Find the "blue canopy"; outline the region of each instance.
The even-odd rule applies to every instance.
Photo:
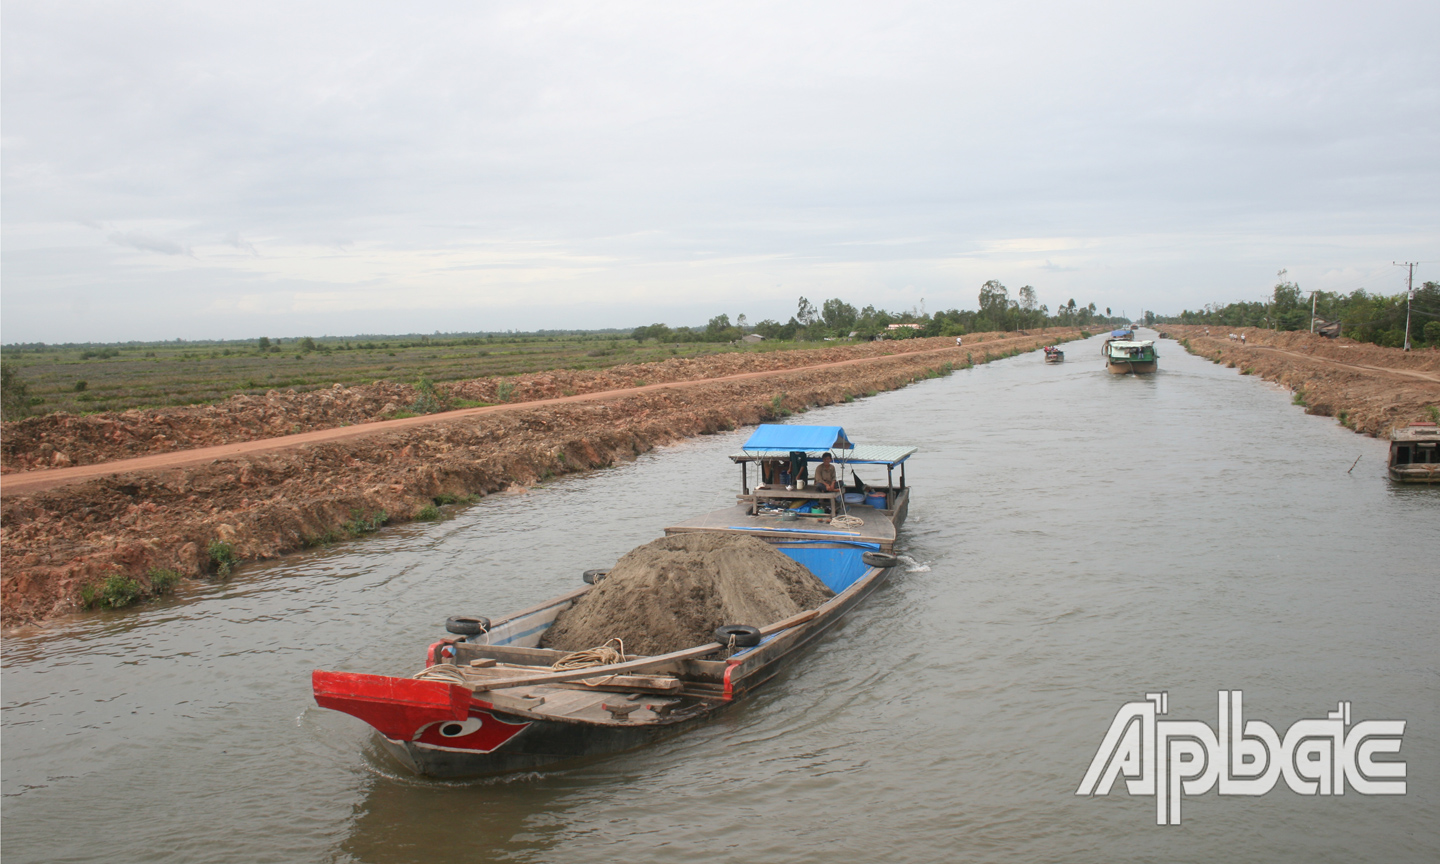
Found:
[[[761,424],[741,448],[747,451],[802,451],[844,449],[854,449],[841,426],[824,426]]]
[[[1122,339],[1127,338],[1133,335],[1131,330],[1126,329],[1118,329],[1111,332],[1111,338]]]

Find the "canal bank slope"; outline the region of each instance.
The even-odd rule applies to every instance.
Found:
[[[1440,408],[1440,350],[1430,349],[1408,352],[1347,339],[1329,339],[1306,332],[1280,332],[1257,328],[1229,328],[1192,325],[1166,325],[1161,328],[1191,353],[1238,370],[1242,374],[1252,374],[1281,384],[1296,393],[1296,404],[1303,405],[1307,413],[1338,418],[1339,422],[1355,431],[1378,437],[1388,437],[1392,429],[1417,421],[1434,419]]]
[[[36,621],[76,608],[87,594],[93,599],[112,575],[135,581],[135,591],[148,592],[158,570],[194,578],[225,569],[228,561],[265,558],[369,531],[384,523],[430,517],[438,503],[522,488],[554,475],[609,466],[675,440],[752,424],[902,386],[955,369],[1080,337],[1078,330],[1052,330],[1042,335],[983,334],[956,348],[951,339],[913,340],[866,349],[867,355],[800,367],[643,386],[318,431],[304,435],[223,446],[243,450],[210,457],[204,449],[167,453],[159,464],[153,458],[7,475],[0,504],[0,618],[6,626]]]

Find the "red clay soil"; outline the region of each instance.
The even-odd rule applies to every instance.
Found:
[[[218,404],[78,415],[58,412],[5,424],[0,439],[0,474],[95,464],[126,458],[241,442],[274,439],[306,432],[381,422],[412,405],[418,396],[414,386],[382,380],[373,384],[300,393],[271,391],[264,396],[238,395]],[[482,378],[438,386],[444,399],[512,404],[615,391],[647,385],[714,379],[740,374],[810,367],[841,361],[953,347],[953,338],[872,342],[809,350],[724,353],[697,358],[672,358],[661,362],[623,365],[597,370],[555,370],[518,376]],[[994,340],[1007,334],[977,334],[966,341]],[[506,400],[500,398],[501,387],[509,386]]]
[[[412,519],[439,497],[464,498],[532,484],[548,476],[608,466],[677,439],[759,423],[785,413],[903,386],[974,358],[975,363],[1079,336],[1073,331],[1050,330],[1046,335],[967,337],[963,349],[944,338],[807,352],[788,361],[782,352],[655,364],[640,373],[658,379],[654,367],[670,367],[678,382],[339,428],[333,420],[345,411],[322,402],[325,395],[343,406],[353,401],[342,391],[257,401],[258,420],[230,423],[230,405],[216,416],[195,408],[175,423],[177,411],[129,412],[109,419],[143,431],[164,425],[180,434],[212,428],[183,440],[204,442],[265,427],[276,414],[288,420],[309,407],[311,423],[332,422],[332,428],[275,440],[225,443],[220,450],[158,453],[142,459],[8,475],[0,483],[0,622],[11,627],[76,609],[81,590],[119,573],[148,586],[151,570],[166,569],[194,579],[215,569],[207,550],[216,540],[230,545],[240,560],[269,558],[346,535],[359,521]],[[87,423],[49,425],[15,456],[28,459],[46,442],[53,452],[124,452],[126,436],[94,438],[91,418],[68,418]],[[780,371],[749,370],[720,379],[698,380],[703,371],[687,367],[713,361],[726,372],[749,363],[771,364]],[[563,379],[559,372],[526,377],[536,395]],[[372,406],[370,394],[362,392],[353,403]]]
[[[1301,396],[1307,413],[1336,417],[1350,429],[1377,437],[1388,437],[1394,428],[1434,419],[1433,412],[1440,411],[1440,349],[1427,349],[1408,352],[1343,338],[1329,339],[1306,332],[1278,332],[1264,329],[1166,325],[1165,332],[1177,339],[1192,353],[1281,384]]]

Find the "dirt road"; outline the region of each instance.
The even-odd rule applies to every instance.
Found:
[[[385,421],[317,430],[288,436],[176,451],[75,467],[24,472],[0,476],[0,496],[21,495],[72,484],[103,476],[136,471],[151,471],[205,464],[216,460],[286,450],[312,444],[350,440],[401,430],[535,408],[622,398],[659,390],[680,390],[726,382],[771,378],[799,369],[823,370],[875,363],[895,354],[822,363],[789,369],[758,371],[690,381],[655,384],[523,402],[465,409]],[[908,353],[908,357],[950,356],[963,355],[964,348],[949,347]],[[1002,338],[987,343],[993,350],[1010,341]]]
[[[1306,362],[1316,362],[1340,367],[1379,373],[1386,375],[1415,378],[1440,383],[1440,375],[1402,369],[1389,368],[1365,364],[1347,363],[1322,357],[1313,356],[1283,349],[1256,345],[1258,346],[1248,346],[1260,351],[1270,351],[1290,356]]]
[[[214,571],[222,553],[243,560],[268,558],[361,533],[385,522],[423,518],[439,504],[502,491],[518,491],[551,476],[613,465],[671,441],[762,422],[811,407],[851,400],[965,367],[968,359],[981,363],[1079,336],[1054,330],[1040,336],[1001,335],[959,348],[936,340],[903,353],[870,355],[803,366],[637,386],[350,426],[5,476],[0,501],[0,615],[8,627],[76,609],[79,597],[113,576],[133,579],[146,591],[152,575],[163,570],[194,578]],[[122,423],[144,428],[147,416],[55,423],[30,440],[71,446],[65,435],[100,430],[99,442],[118,439]]]

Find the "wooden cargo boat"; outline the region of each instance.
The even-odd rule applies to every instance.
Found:
[[[1158,357],[1152,340],[1134,340],[1132,331],[1124,330],[1115,330],[1103,344],[1102,353],[1106,359],[1107,371],[1116,374],[1139,373],[1150,373],[1158,370]]]
[[[380,732],[385,749],[413,772],[426,776],[453,777],[542,769],[578,759],[628,750],[686,729],[734,703],[804,656],[806,649],[884,582],[898,560],[890,552],[908,509],[909,491],[904,482],[904,465],[914,448],[852,447],[840,427],[762,426],[734,459],[742,468],[742,495],[735,506],[666,529],[667,534],[701,531],[758,536],[814,573],[836,595],[817,608],[774,622],[735,622],[757,626],[737,638],[705,644],[660,656],[627,656],[612,664],[560,672],[551,668],[569,653],[538,647],[542,636],[560,614],[594,587],[589,584],[492,623],[482,618],[452,618],[446,628],[456,635],[429,645],[425,669],[412,678],[317,670],[311,676],[316,704],[361,718]],[[836,464],[886,466],[887,485],[870,487],[872,505],[847,502],[845,492],[830,498],[808,489],[749,488],[749,466],[783,454],[807,465],[828,451],[841,457]],[[799,491],[808,503],[821,500],[859,520],[833,528],[824,517],[771,517],[764,504],[797,500],[777,493]],[[593,582],[602,571],[587,571],[585,582]]]
[[[1434,423],[1417,422],[1392,432],[1387,470],[1390,478],[1399,482],[1422,483],[1440,483],[1440,428]]]
[[[1062,363],[1064,360],[1064,354],[1062,350],[1055,346],[1044,347],[1044,359],[1046,363]]]

